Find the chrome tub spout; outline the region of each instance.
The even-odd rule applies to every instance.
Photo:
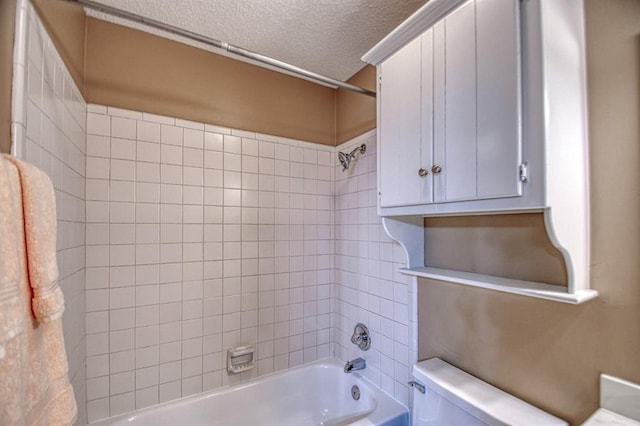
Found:
[[[347,374],[352,372],[355,371],[363,370],[366,366],[366,361],[362,358],[356,358],[356,359],[349,361],[345,364],[344,371]]]

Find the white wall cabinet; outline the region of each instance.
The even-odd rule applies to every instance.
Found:
[[[407,273],[577,304],[597,296],[589,287],[589,205],[584,21],[584,1],[508,0],[431,0],[365,55],[362,60],[377,66],[379,82],[378,100],[378,214],[383,216],[386,232],[402,244],[409,260]],[[567,288],[538,283],[525,283],[425,267],[422,218],[426,216],[506,213],[543,212],[550,241],[563,253],[569,280]]]
[[[380,169],[379,190],[380,208],[521,196],[523,191],[518,169],[522,163],[522,143],[520,131],[521,109],[519,11],[518,2],[494,0],[471,0],[461,6],[379,65],[380,137]]]

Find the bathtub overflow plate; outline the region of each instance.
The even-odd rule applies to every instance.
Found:
[[[360,399],[360,390],[358,386],[357,385],[353,385],[351,389],[351,395],[355,401]]]

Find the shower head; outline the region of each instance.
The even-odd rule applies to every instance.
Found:
[[[349,167],[351,160],[355,158],[356,154],[359,151],[363,155],[366,151],[366,144],[363,144],[353,149],[349,154],[342,152],[338,152],[338,157],[341,164],[343,168],[343,171],[346,171]]]
[[[338,155],[339,160],[343,168],[343,171],[347,170],[350,164],[350,162],[352,158],[350,154],[346,154],[342,152],[339,152]]]

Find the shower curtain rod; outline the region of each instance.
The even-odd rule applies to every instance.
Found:
[[[211,46],[220,49],[224,50],[234,55],[240,56],[271,66],[296,74],[312,80],[372,97],[376,98],[376,93],[366,89],[309,71],[304,69],[273,58],[238,47],[225,42],[208,37],[186,30],[129,12],[90,0],[68,0],[79,4],[87,8],[113,16],[141,24]]]

